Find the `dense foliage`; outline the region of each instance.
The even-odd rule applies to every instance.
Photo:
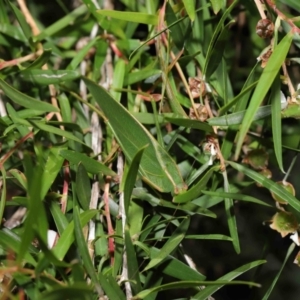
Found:
[[[299,118],[299,57],[300,37],[299,20],[300,4],[298,0],[232,1],[219,0],[145,1],[43,1],[26,0],[8,1],[0,0],[0,52],[1,202],[0,207],[1,299],[111,299],[283,299],[296,299],[299,292],[298,226],[300,211],[297,155],[300,143]]]

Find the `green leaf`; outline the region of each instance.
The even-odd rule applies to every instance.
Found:
[[[60,151],[65,148],[67,147],[65,146],[53,145],[50,149],[49,153],[47,153],[46,161],[43,170],[42,178],[41,183],[42,183],[41,188],[41,195],[42,199],[45,197],[57,176],[61,169],[64,160],[63,158],[59,156]]]
[[[149,295],[150,294],[156,291],[162,291],[172,289],[182,289],[186,288],[197,287],[205,285],[212,286],[228,285],[241,284],[252,286],[260,287],[260,285],[252,282],[240,281],[218,281],[220,282],[212,281],[182,281],[178,282],[174,282],[166,284],[149,289],[144,290],[134,297],[131,299],[143,299]]]
[[[72,81],[80,77],[80,73],[78,71],[68,70],[51,70],[29,69],[31,70],[26,69],[20,73],[21,77],[26,81],[29,81],[39,85],[59,84],[65,81]]]
[[[294,208],[299,212],[300,212],[300,204],[299,200],[295,198],[295,197],[282,187],[281,186],[262,175],[242,165],[238,164],[234,162],[228,161],[228,164],[232,166],[235,169],[243,173],[252,179],[256,182],[268,189],[280,198],[284,199],[286,201]]]
[[[25,70],[38,69],[40,68],[47,63],[50,58],[52,53],[52,49],[44,49],[42,54],[31,64],[28,67],[27,66]]]
[[[123,11],[107,10],[98,10],[97,13],[101,15],[111,17],[117,19],[126,21],[131,22],[139,23],[143,24],[156,25],[158,24],[158,16],[144,13],[136,12]]]
[[[226,46],[230,37],[230,32],[229,28],[232,24],[235,21],[231,21],[223,28],[215,43],[211,52],[209,56],[207,57],[205,67],[205,80],[208,81],[213,73],[215,72],[223,58],[223,54],[226,48]]]
[[[71,245],[74,241],[74,221],[71,221],[61,235],[58,241],[53,250],[57,258],[61,260],[63,259],[69,249]],[[98,212],[97,210],[89,210],[80,214],[80,221],[81,227],[82,227],[88,223]]]
[[[238,2],[238,0],[235,0],[227,9],[222,16],[216,28],[215,29],[208,48],[205,62],[204,69],[204,73],[206,76],[206,71],[209,65],[209,62],[214,51],[215,44],[224,25],[224,23],[231,11],[235,6]],[[223,39],[219,40],[222,41],[222,40]]]
[[[188,280],[192,281],[201,280],[205,280],[205,276],[184,263],[173,256],[169,255],[167,255],[167,257],[163,260],[163,264],[159,265],[163,273],[174,278],[176,278],[182,280]],[[151,259],[158,256],[161,251],[162,250],[155,247],[151,247],[150,257]]]
[[[283,166],[282,153],[282,138],[281,117],[281,98],[280,83],[280,79],[278,75],[274,80],[274,84],[272,86],[270,98],[271,98],[271,106],[272,128],[272,134],[273,138],[275,155],[280,169],[284,174]]]
[[[71,299],[78,300],[86,300],[90,299],[93,295],[93,291],[91,286],[89,286],[85,283],[81,282],[75,282],[71,285],[67,286],[56,285],[53,289],[52,287],[51,290],[43,292],[40,297],[42,297],[39,299],[48,300],[67,299],[71,297]]]
[[[128,228],[125,228],[125,247],[127,258],[128,277],[130,281],[133,292],[135,294],[139,293],[142,289],[140,280],[140,276],[139,267],[137,259],[137,254],[132,243],[131,237]]]
[[[7,2],[11,8],[23,31],[28,41],[30,39],[32,35],[30,27],[26,21],[26,20],[23,14],[14,4],[9,1],[7,1]]]
[[[76,188],[75,186],[77,198],[83,210],[85,211],[89,209],[89,205],[91,197],[91,186],[89,177],[87,172],[83,164],[79,164],[77,171],[76,178]]]
[[[193,21],[195,20],[195,0],[183,0],[183,3],[185,8],[188,15],[192,22]]]
[[[39,121],[35,121],[31,120],[30,123],[31,123],[36,127],[39,129],[49,133],[54,133],[52,134],[58,135],[65,138],[72,140],[79,143],[83,144],[84,142],[71,133],[69,132],[53,126],[45,124],[44,122]]]
[[[92,261],[88,250],[86,241],[82,231],[81,222],[79,214],[79,209],[76,205],[74,208],[73,214],[74,222],[74,230],[76,243],[85,268],[95,286],[96,290],[100,296],[102,294],[102,290],[98,281],[97,275],[95,271],[94,266]]]
[[[19,252],[21,242],[21,238],[12,231],[5,228],[4,229],[0,231],[0,244],[2,248],[9,250],[13,250],[17,255]],[[32,255],[34,253],[30,247],[23,255],[24,262],[25,261],[33,266],[35,266],[38,264]]]
[[[205,122],[202,122],[198,120],[187,119],[180,117],[173,117],[173,114],[163,114],[164,118],[171,123],[181,126],[189,128],[198,129],[204,131],[208,133],[213,133],[213,129],[210,125]]]
[[[134,155],[133,159],[130,164],[129,169],[127,173],[124,177],[124,207],[126,216],[128,216],[128,211],[130,203],[132,192],[133,189],[136,182],[136,180],[139,168],[143,153],[147,146],[142,148]]]
[[[124,107],[117,102],[102,88],[86,78],[84,80],[90,91],[101,108],[108,120],[109,124],[128,160],[131,161],[138,150],[148,145],[144,152],[140,166],[140,172],[144,180],[160,191],[166,192],[179,193],[186,188],[178,169],[175,163],[169,155],[157,142],[153,137],[137,120],[132,117]],[[126,124],[126,130],[124,130],[124,124]]]
[[[239,201],[243,201],[250,202],[258,204],[265,206],[271,207],[272,206],[254,197],[236,193],[221,192],[205,191],[203,190],[202,192],[203,194],[218,197],[227,198],[231,198]]]
[[[29,109],[38,110],[45,112],[58,112],[59,110],[55,107],[48,103],[40,101],[37,100],[20,92],[16,89],[9,85],[4,81],[0,78],[0,87],[3,91],[7,97],[8,97],[14,102],[19,105]]]
[[[189,218],[185,218],[181,223],[176,229],[172,235],[160,250],[160,251],[156,256],[152,257],[150,261],[144,269],[144,271],[148,270],[161,263],[176,247],[180,244],[184,237],[189,226],[190,220]]]
[[[96,174],[102,173],[105,175],[112,176],[116,176],[116,173],[106,166],[98,161],[90,157],[85,154],[70,150],[61,150],[59,153],[62,157],[66,159],[71,163],[73,164],[77,164],[82,163],[82,164],[89,173]]]
[[[262,299],[263,300],[267,300],[272,292],[272,291],[276,284],[278,280],[280,275],[281,275],[282,271],[285,266],[288,259],[292,253],[295,248],[295,244],[293,243],[292,243],[289,248],[287,252],[286,256],[281,267],[279,271],[275,277],[270,287]]]
[[[174,197],[173,200],[174,203],[185,203],[191,201],[195,199],[201,195],[203,189],[205,188],[208,181],[214,172],[220,168],[219,166],[213,166],[215,167],[211,167],[199,181],[190,189],[189,190]]]
[[[218,14],[219,11],[225,7],[226,1],[222,0],[210,0],[213,10],[215,14]]]
[[[266,261],[262,260],[257,260],[259,261],[254,261],[250,263],[244,265],[236,269],[221,277],[213,283],[218,284],[219,281],[223,281],[227,280],[230,281],[248,271],[253,268],[258,266],[264,263],[266,263]],[[221,286],[211,285],[213,286],[208,286],[204,289],[195,295],[194,294],[193,299],[201,300],[205,300],[210,296],[213,294],[223,286],[223,284],[219,285]],[[206,283],[203,284],[206,285]]]
[[[275,48],[260,78],[250,102],[249,106],[244,117],[239,133],[237,143],[235,154],[235,158],[237,161],[243,143],[246,135],[250,127],[254,117],[259,107],[267,93],[278,73],[280,69],[282,64],[285,60],[289,50],[292,41],[293,35],[290,31]]]

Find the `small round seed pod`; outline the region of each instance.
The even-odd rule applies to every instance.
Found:
[[[256,26],[256,33],[257,33],[259,37],[264,38],[262,39],[270,38],[273,36],[274,30],[274,25],[272,21],[268,19],[263,19],[259,20]]]

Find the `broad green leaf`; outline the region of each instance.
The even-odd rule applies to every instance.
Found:
[[[158,24],[158,16],[156,15],[152,15],[144,13],[138,12],[121,11],[111,10],[98,10],[97,13],[101,15],[130,22],[134,22],[143,24],[156,25]]]
[[[234,162],[228,161],[228,164],[232,166],[235,169],[243,173],[272,192],[279,197],[285,200],[286,201],[294,208],[299,212],[300,212],[300,201],[297,199],[290,193],[278,184],[269,179],[262,175],[242,165],[238,164]]]
[[[85,211],[89,209],[89,205],[91,197],[91,186],[89,177],[87,172],[83,164],[79,164],[77,169],[76,178],[76,187],[75,187],[77,198],[82,209]]]
[[[116,176],[116,173],[106,166],[98,161],[82,153],[79,153],[75,151],[69,150],[61,150],[59,153],[62,157],[66,159],[72,164],[77,164],[82,163],[86,170],[91,173],[93,174],[97,174],[102,173],[105,175],[112,176]]]
[[[191,219],[187,218],[182,221],[182,223],[176,229],[172,235],[168,240],[163,246],[158,254],[151,258],[150,262],[147,265],[144,269],[144,271],[148,270],[154,267],[162,262],[176,247],[180,244],[184,237],[189,226],[190,220]]]
[[[239,132],[235,154],[235,158],[237,161],[243,143],[246,135],[250,127],[254,117],[259,107],[267,93],[278,73],[280,69],[282,64],[285,60],[289,50],[292,41],[293,35],[290,31],[275,48],[262,74],[256,87],[248,108],[246,112]]]
[[[131,282],[131,286],[134,294],[135,294],[139,293],[142,289],[140,280],[140,276],[139,267],[137,259],[137,254],[133,245],[132,242],[130,234],[128,228],[125,228],[125,249],[127,257],[128,278]]]
[[[60,111],[57,108],[46,102],[40,101],[35,99],[20,92],[16,89],[9,85],[4,81],[0,78],[0,87],[3,91],[5,95],[11,99],[12,101],[21,106],[27,108],[32,109],[37,111],[38,110],[45,112],[56,112]]]
[[[272,292],[272,291],[276,284],[278,280],[280,275],[281,275],[282,271],[285,266],[288,259],[292,253],[295,248],[295,244],[293,243],[292,243],[289,248],[287,252],[286,256],[281,267],[279,271],[275,277],[270,287],[262,299],[263,300],[267,300]]]
[[[162,148],[148,131],[135,119],[130,115],[126,109],[112,98],[105,90],[88,79],[83,79],[108,120],[109,124],[117,139],[129,162],[132,160],[136,152],[143,147],[148,146],[145,150],[140,165],[140,172],[145,181],[159,190],[165,192],[180,193],[186,188],[178,169],[175,163],[166,151]],[[126,124],[126,128],[124,131],[124,124]]]
[[[74,241],[74,221],[71,221],[61,235],[58,241],[53,250],[57,258],[61,260],[63,259],[69,249],[71,245]],[[82,227],[88,223],[98,212],[97,210],[89,210],[80,214],[80,221],[81,227]]]
[[[68,70],[48,70],[32,69],[28,70],[29,69],[22,71],[20,74],[21,76],[25,81],[29,81],[39,85],[59,84],[65,81],[71,81],[75,80],[80,77],[80,73],[78,71]]]
[[[254,261],[250,263],[244,265],[236,269],[221,277],[213,283],[217,284],[220,281],[230,281],[246,272],[251,269],[260,265],[267,262],[264,260],[257,260],[259,261]],[[210,296],[213,294],[223,286],[223,284],[219,286],[214,285],[208,286],[204,289],[195,295],[194,294],[193,299],[201,300],[205,300]],[[203,284],[206,285],[206,283]]]

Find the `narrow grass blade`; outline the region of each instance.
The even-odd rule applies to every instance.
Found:
[[[253,268],[267,262],[264,260],[257,260],[259,261],[254,261],[250,263],[244,265],[238,268],[219,278],[215,283],[218,283],[219,279],[221,281],[226,281],[224,280],[230,281],[248,271]],[[207,298],[213,294],[223,286],[223,284],[219,286],[208,286],[204,289],[195,295],[194,294],[193,299],[202,300],[206,300]],[[206,284],[205,282],[204,285]]]
[[[281,114],[281,98],[280,83],[280,79],[278,75],[274,80],[274,84],[272,86],[270,98],[271,98],[271,104],[272,130],[272,134],[275,154],[279,168],[284,173],[283,167],[282,152],[282,135]]]
[[[192,269],[192,268],[173,256],[169,255],[168,255],[163,262],[163,263],[160,267],[163,273],[172,277],[182,280],[187,280],[194,281],[205,280],[206,277],[202,274],[196,270]],[[150,255],[151,259],[159,254],[161,250],[155,247],[153,247],[152,246]]]
[[[231,238],[232,238],[232,243],[237,254],[241,253],[240,252],[240,247],[236,220],[234,212],[234,204],[232,199],[230,198],[224,198],[225,210],[225,211],[227,217],[227,221]],[[225,192],[229,193],[230,192],[229,188],[229,184],[227,176],[226,170],[221,174],[223,175],[224,183],[224,188]]]
[[[52,112],[57,112],[60,110],[59,109],[46,102],[39,101],[18,91],[18,90],[14,88],[1,79],[0,80],[0,88],[3,90],[4,94],[17,104],[23,107],[35,110],[39,110],[45,112],[45,113]]]
[[[40,297],[40,299],[47,300],[67,299],[82,300],[87,300],[92,298],[93,296],[93,292],[92,287],[89,287],[86,283],[80,282],[75,282],[71,285],[67,286],[61,286],[57,285],[53,288],[48,291],[43,292]]]
[[[184,0],[182,1],[184,5],[184,6],[189,17],[191,21],[194,21],[195,17],[195,0]]]
[[[182,289],[186,288],[197,287],[205,285],[211,286],[230,285],[238,285],[236,284],[242,285],[240,284],[246,285],[260,287],[260,285],[252,282],[240,281],[188,281],[182,281],[178,282],[174,282],[166,284],[149,289],[147,289],[143,291],[131,299],[143,299],[152,293],[156,291],[161,291],[173,289]]]
[[[127,173],[124,177],[124,207],[126,216],[128,216],[128,211],[131,199],[132,191],[136,182],[136,180],[138,173],[139,167],[142,157],[143,154],[146,147],[142,147],[134,156],[132,162],[131,162]]]
[[[21,77],[26,81],[32,82],[36,84],[41,85],[58,84],[64,81],[72,81],[77,79],[80,77],[80,73],[78,71],[68,70],[48,70],[32,69],[30,70],[25,70],[20,73]]]
[[[151,260],[145,268],[144,271],[148,270],[159,264],[177,247],[181,242],[184,237],[189,226],[190,220],[189,218],[185,218],[187,219],[183,220],[179,227],[177,227],[177,228],[173,234],[164,245],[156,256],[152,257]]]
[[[263,300],[267,300],[272,292],[272,291],[276,284],[287,261],[290,256],[295,248],[295,244],[293,243],[292,243],[289,248],[287,252],[286,256],[281,267],[279,271],[275,277],[270,287],[262,299]]]
[[[72,220],[61,235],[56,245],[53,250],[58,259],[62,260],[66,254],[74,240],[74,223]],[[80,214],[80,221],[81,227],[82,227],[88,223],[98,212],[97,210],[89,210]]]
[[[98,161],[82,153],[80,153],[70,150],[61,150],[59,154],[66,159],[72,164],[77,164],[82,163],[88,172],[95,174],[103,173],[105,175],[112,176],[116,176],[116,173],[106,166]]]
[[[290,31],[275,48],[260,78],[250,102],[249,106],[247,110],[242,124],[239,132],[235,154],[235,159],[237,160],[239,156],[245,137],[250,127],[253,120],[254,116],[272,84],[279,71],[282,64],[285,60],[287,55],[293,38],[293,35]]]
[[[137,254],[133,245],[132,242],[130,234],[128,228],[126,228],[125,231],[125,249],[127,257],[127,261],[128,275],[132,289],[133,293],[136,294],[140,292],[142,290],[140,278],[140,274],[139,267],[137,259]]]
[[[202,193],[208,195],[217,197],[230,198],[237,200],[242,201],[250,202],[265,206],[271,207],[272,206],[254,197],[236,193],[220,192],[206,191],[202,191]]]
[[[232,166],[235,169],[243,173],[272,192],[279,197],[285,200],[286,201],[294,208],[299,212],[300,212],[300,201],[297,199],[295,197],[282,187],[276,183],[262,175],[242,165],[238,164],[234,162],[228,161],[228,164]]]
[[[91,186],[89,177],[87,172],[83,164],[79,164],[76,175],[76,186],[75,188],[78,201],[80,204],[81,208],[85,211],[89,209],[89,205],[91,196]]]
[[[190,189],[186,192],[178,195],[173,198],[173,202],[176,203],[185,203],[191,201],[195,199],[200,195],[201,195],[203,189],[205,188],[208,181],[214,172],[219,169],[219,166],[213,166],[215,167],[211,167],[199,181],[198,183],[197,183]]]
[[[144,13],[136,12],[125,11],[105,10],[98,10],[97,13],[101,15],[106,16],[113,18],[130,22],[134,22],[144,24],[153,25],[157,25],[158,23],[158,16],[156,15],[152,15]]]
[[[81,258],[82,258],[83,264],[93,283],[99,295],[103,294],[102,293],[102,290],[98,281],[97,275],[95,271],[94,266],[92,261],[88,250],[86,241],[83,234],[81,224],[79,213],[79,209],[76,205],[74,208],[73,214],[74,222],[74,228],[75,238]]]

